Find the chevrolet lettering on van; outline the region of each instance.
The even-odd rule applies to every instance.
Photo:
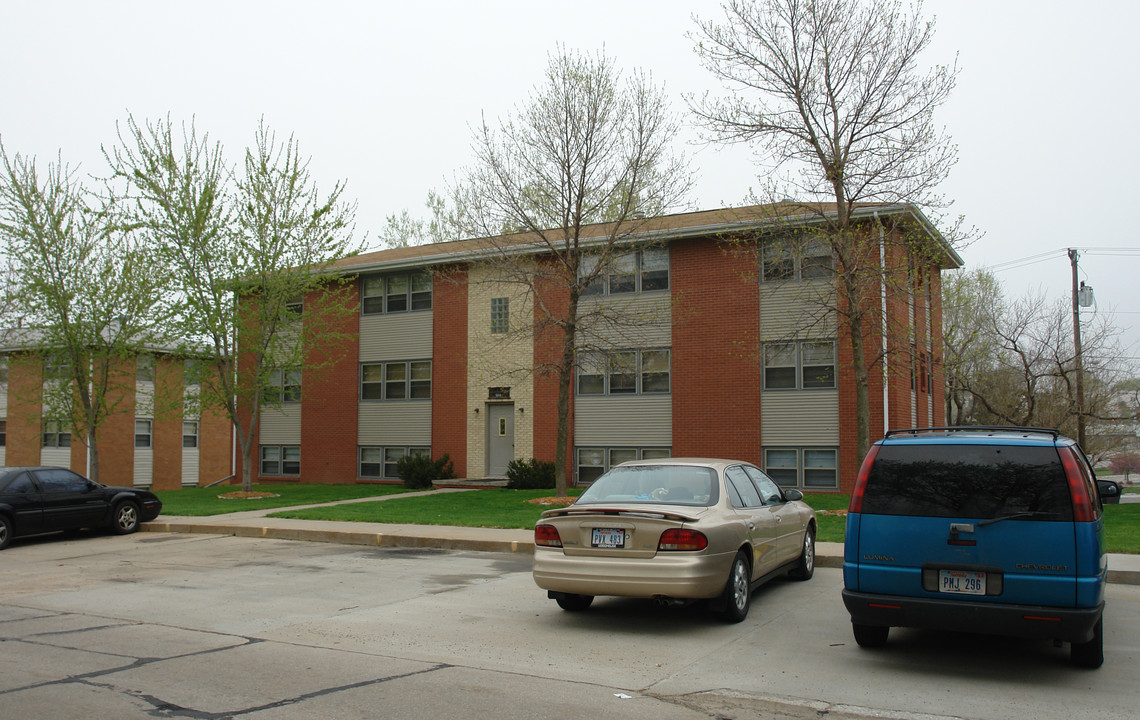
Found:
[[[872,561],[893,562],[896,560],[892,557],[894,556],[885,555],[865,554],[863,557],[864,560]]]
[[[1032,563],[1016,563],[1016,569],[1020,570],[1062,572],[1067,571],[1070,567],[1067,565],[1057,565],[1045,563],[1040,564]]]

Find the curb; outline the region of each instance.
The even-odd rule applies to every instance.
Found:
[[[491,538],[455,537],[442,533],[398,531],[385,532],[278,526],[248,523],[237,525],[191,522],[150,521],[139,525],[139,531],[191,534],[209,534],[229,536],[382,547],[419,548],[534,554],[533,541]],[[1109,568],[1107,581],[1115,584],[1140,585],[1140,569],[1113,569]],[[816,567],[843,568],[843,555],[832,552],[820,553],[817,546]],[[427,528],[436,526],[416,526]]]

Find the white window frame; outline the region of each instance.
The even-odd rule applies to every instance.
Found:
[[[772,446],[762,448],[763,465],[761,470],[783,488],[796,488],[808,491],[826,491],[839,489],[839,448],[832,446]],[[791,454],[794,459],[792,463],[773,464],[774,459],[770,456],[778,454],[785,457]],[[811,481],[812,477],[818,478],[827,473],[833,481],[823,483]],[[827,464],[820,464],[820,460],[828,456],[833,461]]]
[[[607,447],[597,446],[583,446],[575,448],[574,457],[574,476],[576,485],[585,485],[591,483],[614,466],[626,461],[635,460],[666,459],[672,456],[672,447],[652,447],[618,446]],[[582,459],[584,454],[599,454],[600,464],[593,463],[584,466]],[[588,468],[592,469],[589,473],[592,477],[582,480],[582,468]]]
[[[807,391],[836,389],[838,380],[837,343],[832,339],[817,338],[811,339],[767,342],[763,344],[762,356],[763,360],[762,379],[764,391],[781,392],[803,390]],[[810,358],[811,347],[829,345],[831,352],[831,363],[820,363],[817,358]],[[776,383],[771,379],[775,376],[769,371],[784,370],[780,377],[786,377],[786,370],[791,368],[795,378],[792,384]],[[812,369],[827,368],[826,372],[821,373]],[[819,378],[827,378],[826,383]]]
[[[581,353],[577,361],[575,391],[578,397],[629,396],[662,396],[672,394],[671,348],[656,348],[622,349],[604,353],[589,351]],[[661,390],[645,390],[649,375],[664,376],[666,388]],[[653,357],[664,354],[666,366],[663,370],[649,366]],[[632,386],[617,380],[625,380],[626,376],[632,376]],[[583,391],[588,383],[589,391]],[[632,364],[626,361],[632,357]]]

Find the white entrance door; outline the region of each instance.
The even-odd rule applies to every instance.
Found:
[[[487,408],[487,477],[506,477],[508,464],[514,457],[514,404],[489,404]]]

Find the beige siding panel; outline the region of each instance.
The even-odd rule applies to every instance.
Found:
[[[0,467],[6,466],[6,457],[5,459],[6,452],[6,448],[0,445]]]
[[[198,485],[199,481],[199,448],[183,448],[182,453],[182,458],[181,485],[184,487],[193,487]]]
[[[7,417],[7,389],[6,385],[0,385],[0,419]]]
[[[290,403],[279,408],[262,408],[259,427],[259,444],[266,445],[297,445],[301,443],[301,427],[302,403]]]
[[[573,444],[577,446],[596,445],[611,447],[618,446],[672,446],[672,396],[641,396],[637,397],[579,397],[575,399],[574,436]]]
[[[412,445],[427,446],[431,444],[431,403],[424,401],[408,401],[406,402],[363,402],[359,404],[358,427],[358,445]]]
[[[41,449],[39,464],[47,466],[70,467],[71,452],[70,448],[65,448],[45,447]]]
[[[134,455],[133,478],[134,487],[149,488],[153,485],[153,448],[142,448],[136,447]]]
[[[838,391],[821,390],[814,391],[766,392],[762,394],[761,407],[761,428],[762,442],[764,446],[783,445],[801,446],[816,445],[839,445]]]
[[[837,332],[837,320],[834,312],[835,294],[830,285],[820,282],[762,284],[759,292],[761,342],[794,338],[826,338],[835,337]]]
[[[672,310],[670,295],[666,292],[610,296],[590,296],[581,299],[578,316],[582,319],[578,339],[578,347],[605,348],[646,348],[671,346]]]
[[[433,315],[432,311],[415,311],[403,313],[362,315],[360,321],[359,358],[361,362],[369,362],[395,360],[426,359],[432,357],[432,347]]]

